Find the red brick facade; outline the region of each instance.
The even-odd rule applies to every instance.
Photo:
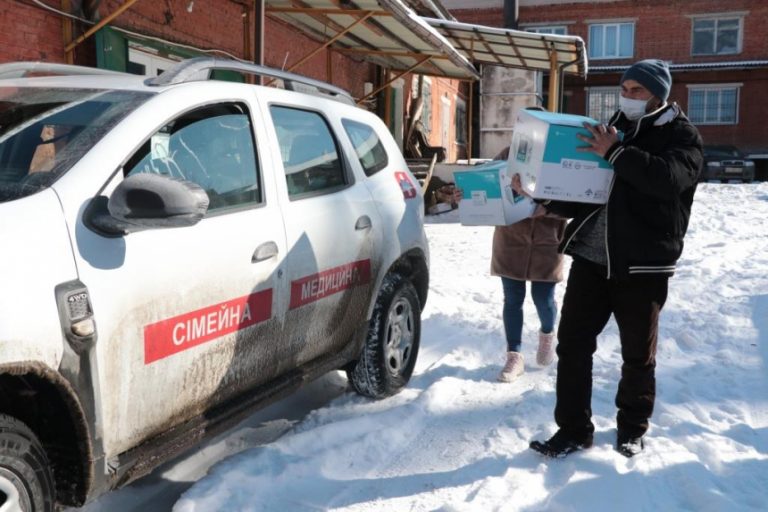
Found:
[[[587,80],[568,78],[565,86],[567,111],[574,113],[586,113],[586,87],[617,85],[621,75],[617,72],[608,73],[599,69],[604,66],[626,66],[639,59],[658,58],[677,64],[696,64],[751,61],[768,61],[768,39],[765,28],[768,24],[768,3],[764,0],[731,0],[726,3],[719,0],[625,0],[613,2],[588,2],[531,6],[521,5],[519,9],[519,23],[522,29],[531,24],[566,25],[568,34],[580,36],[589,46],[589,23],[604,21],[629,20],[634,21],[634,55],[629,59],[590,60],[590,72]],[[768,65],[748,69],[679,71],[673,71],[674,84],[670,98],[688,110],[688,87],[712,84],[736,84],[739,88],[738,119],[737,124],[699,125],[707,144],[733,144],[747,151],[768,152],[768,101],[764,98],[768,87]],[[692,15],[715,14],[721,13],[743,15],[742,51],[736,55],[692,56]],[[461,21],[492,26],[503,26],[503,12],[501,8],[452,10],[452,14]]]
[[[24,60],[59,62],[64,62],[64,48],[62,34],[62,24],[59,17],[37,7],[12,0],[0,0],[0,62]]]
[[[239,58],[251,59],[255,29],[252,0],[197,0],[189,11],[190,0],[139,0],[109,24],[145,36],[151,36],[174,44],[203,49],[217,49]],[[27,60],[51,62],[66,62],[63,32],[63,16],[34,4],[29,0],[0,0],[0,62]],[[330,52],[330,66],[328,60],[328,51],[324,50],[292,70],[298,73],[335,84],[349,91],[355,97],[363,97],[366,81],[377,85],[381,80],[374,65],[354,60],[336,52]],[[455,118],[457,97],[466,100],[460,92],[459,81],[440,79],[432,81],[430,144],[445,145],[449,160],[465,157],[467,147],[456,143]],[[320,45],[294,28],[267,16],[264,34],[264,62],[267,66],[288,69]],[[75,64],[97,66],[96,38],[92,36],[75,48]],[[99,7],[100,18],[105,18],[124,4],[124,0],[103,0]],[[410,77],[406,76],[403,98],[405,102],[404,111],[408,111],[410,99]],[[450,119],[443,121],[443,98],[451,99]],[[75,38],[91,26],[75,20],[74,25]],[[377,110],[386,119],[384,95],[380,94]],[[40,0],[52,8],[61,9],[61,0]],[[448,126],[449,143],[443,144],[443,126]],[[249,25],[245,27],[243,15],[248,12]]]
[[[139,1],[109,24],[140,34],[155,37],[171,42],[203,49],[218,49],[243,59],[250,50],[255,29],[252,17],[249,28],[243,24],[244,9],[251,9],[252,3],[229,0],[207,0],[194,2],[192,12],[188,11],[189,0]],[[62,16],[23,0],[0,0],[0,62],[27,60],[53,62],[65,62]],[[287,25],[268,17],[265,24],[265,65],[287,69],[319,44]],[[374,80],[374,67],[348,58],[337,53],[332,54],[333,83],[348,90],[355,96],[362,96],[364,82]],[[327,58],[325,49],[294,71],[320,80],[327,80]],[[95,66],[94,42],[92,37],[76,48],[75,63]],[[98,9],[103,19],[123,4],[123,0],[104,0]],[[75,36],[79,35],[89,28],[85,23],[75,22]],[[52,8],[60,9],[61,1],[41,0]],[[245,44],[246,33],[249,49]]]

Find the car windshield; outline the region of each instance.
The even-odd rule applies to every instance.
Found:
[[[704,147],[704,153],[705,157],[711,159],[726,158],[730,158],[739,157],[740,155],[739,151],[734,147]]]
[[[129,113],[149,98],[151,93],[127,91],[80,89],[26,88],[0,86],[0,203],[27,196],[47,187],[76,163],[110,130]]]

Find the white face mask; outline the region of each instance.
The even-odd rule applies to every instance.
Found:
[[[619,108],[629,120],[636,120],[645,115],[648,102],[648,100],[642,100],[626,98],[620,95],[619,100]]]

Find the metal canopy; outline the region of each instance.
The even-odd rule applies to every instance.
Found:
[[[588,66],[585,45],[580,37],[536,33],[477,25],[431,18],[423,18],[465,56],[474,63],[552,72],[553,74],[568,73],[586,77]]]
[[[372,62],[390,70],[461,79],[475,80],[480,77],[474,66],[441,35],[418,16],[400,0],[265,0],[265,13],[303,31],[311,38],[321,43],[322,47],[299,58],[290,56],[285,70],[293,70],[324,48],[331,48],[335,51]]]

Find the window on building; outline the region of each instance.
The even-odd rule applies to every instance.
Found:
[[[588,89],[587,100],[587,116],[604,123],[608,121],[618,108],[619,106],[620,88],[616,87],[592,87]]]
[[[544,34],[566,35],[567,31],[566,26],[538,26],[534,27],[526,27],[525,30],[529,32]]]
[[[737,17],[719,18],[693,19],[692,55],[711,55],[734,54],[740,53],[741,49],[741,29],[742,23],[741,18]]]
[[[467,140],[467,109],[466,102],[458,97],[456,103],[455,127],[456,141],[459,144],[466,144]]]
[[[634,36],[634,23],[604,23],[600,24],[594,24],[589,26],[589,57],[596,59],[621,58],[628,58],[633,56]]]
[[[137,40],[107,26],[96,32],[95,39],[97,66],[99,68],[150,76],[155,76],[160,74],[176,63],[185,59],[203,56],[201,52],[169,43],[167,44],[143,39]],[[245,77],[238,72],[226,70],[214,70],[211,74],[211,79],[238,82],[245,82]],[[207,78],[208,72],[202,72],[196,79],[203,80]]]
[[[735,86],[722,86],[718,87],[689,88],[688,114],[692,122],[696,124],[736,124],[738,120],[738,110],[739,88]]]
[[[178,58],[174,60],[152,53],[150,48],[140,46],[130,41],[128,43],[128,59],[126,69],[129,73],[151,76],[157,76],[180,60],[182,60]]]

